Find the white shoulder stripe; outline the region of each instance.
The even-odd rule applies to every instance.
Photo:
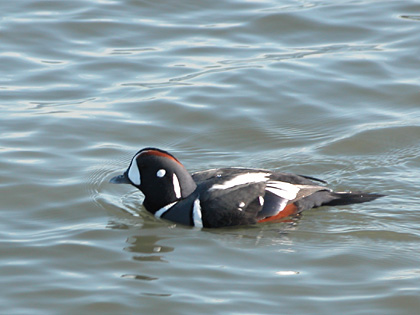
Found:
[[[182,197],[181,193],[181,189],[180,184],[178,178],[174,172],[173,177],[173,186],[175,195],[177,199],[180,199]]]
[[[270,174],[268,173],[259,172],[257,173],[247,173],[241,174],[227,181],[220,184],[216,184],[211,187],[210,190],[218,190],[218,189],[222,190],[231,188],[237,186],[255,183],[262,182],[266,181],[268,178]]]
[[[161,218],[162,215],[171,209],[171,207],[175,205],[178,201],[171,203],[163,207],[157,211],[155,212],[154,216],[158,218]]]
[[[198,196],[197,200],[196,198],[193,205],[193,210],[192,214],[193,218],[193,223],[195,227],[203,228],[202,216],[201,207],[200,201]]]

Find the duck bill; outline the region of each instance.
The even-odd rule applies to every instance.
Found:
[[[112,178],[111,178],[109,182],[115,184],[131,184],[131,183],[125,173],[124,174],[116,176]]]

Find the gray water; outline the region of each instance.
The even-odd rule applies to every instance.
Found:
[[[68,1],[0,0],[0,276],[0,314],[380,314],[417,314],[420,307],[420,191],[420,2],[412,0],[380,1],[234,1],[146,1],[90,0]],[[109,179],[125,169],[133,153],[146,146],[155,146],[173,152],[191,172],[214,167],[243,166],[281,170],[323,178],[334,189],[376,192],[389,195],[370,203],[338,207],[323,207],[306,212],[300,219],[289,222],[231,229],[199,230],[156,219],[141,208],[142,195],[129,187],[108,184]]]

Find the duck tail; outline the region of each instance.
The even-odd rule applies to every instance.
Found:
[[[369,193],[355,192],[330,192],[332,198],[333,196],[332,200],[322,204],[323,206],[326,205],[330,206],[345,205],[351,204],[368,202],[384,196],[386,195],[381,194]]]

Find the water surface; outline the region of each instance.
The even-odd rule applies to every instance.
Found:
[[[420,306],[419,200],[420,172],[420,95],[419,54],[420,7],[417,1],[180,1],[18,1],[0,1],[0,118],[0,184],[1,314],[132,314],[136,313],[183,314],[215,313],[234,314],[416,314]],[[244,166],[281,170],[323,178],[336,190],[365,190],[389,195],[370,203],[340,207],[325,207],[306,212],[300,219],[289,222],[231,229],[199,230],[155,219],[141,208],[142,195],[131,188],[108,184],[109,179],[123,170],[136,150],[151,145],[173,152],[191,172],[213,167]]]

